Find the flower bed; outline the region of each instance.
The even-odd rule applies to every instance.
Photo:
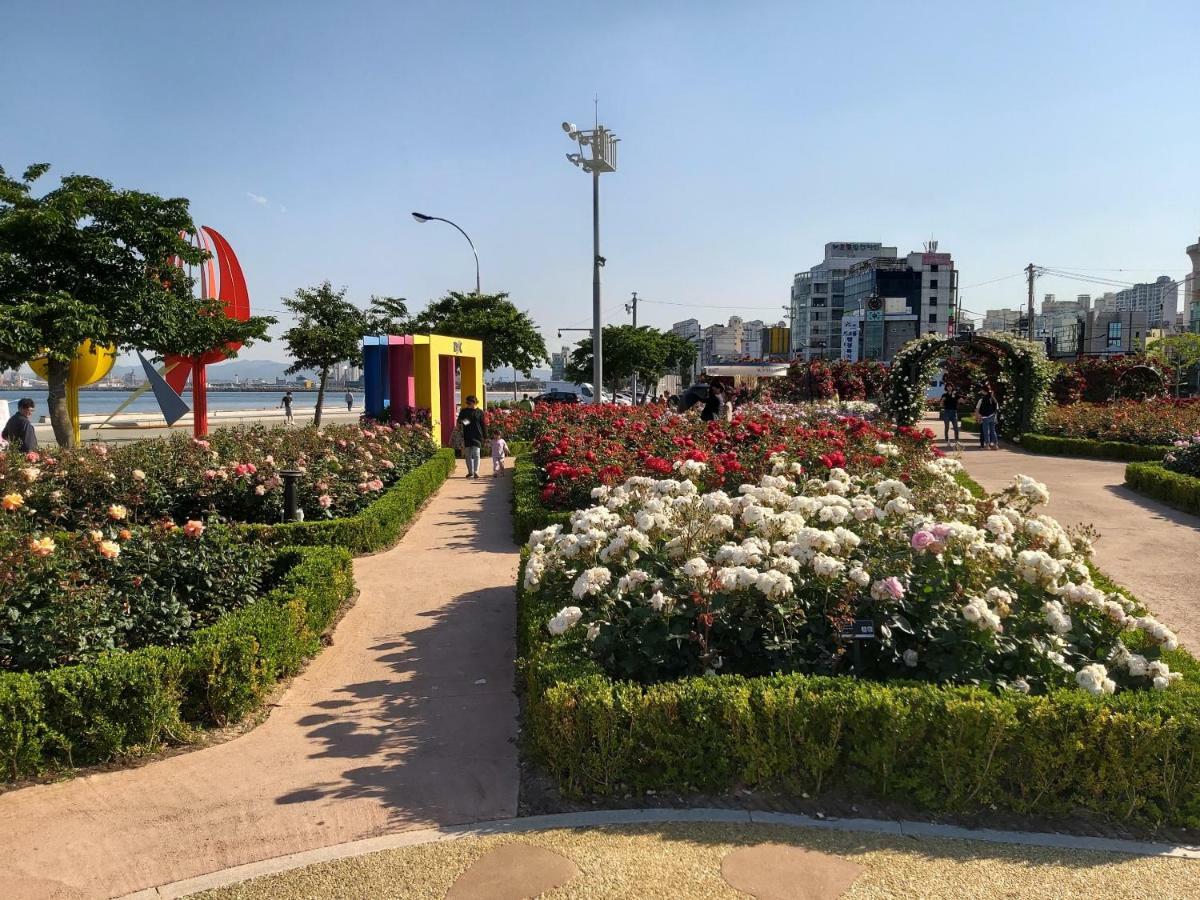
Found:
[[[773,450],[788,447],[796,454],[795,462],[811,470],[842,467],[854,472],[875,468],[897,474],[930,452],[932,432],[908,428],[893,431],[818,405],[777,405],[736,414],[731,422],[707,422],[655,408],[601,406],[533,411],[528,425],[533,437],[533,455],[541,474],[541,502],[553,509],[572,509],[585,503],[596,485],[619,483],[632,476],[662,477],[677,473],[699,472],[702,486],[713,488],[755,480],[768,469]],[[890,458],[879,453],[879,443],[893,439]]]
[[[1089,574],[1085,543],[1032,511],[1044,489],[1026,479],[1001,498],[974,498],[948,464],[928,462],[906,479],[820,470],[796,474],[789,454],[775,453],[766,479],[751,488],[719,494],[697,470],[675,478],[598,488],[599,507],[569,513],[569,534],[554,528],[533,536],[520,590],[519,664],[526,690],[525,733],[531,756],[571,795],[619,795],[634,791],[724,791],[739,785],[813,794],[833,785],[940,810],[1002,807],[1020,812],[1092,812],[1116,819],[1192,825],[1200,823],[1200,765],[1193,746],[1200,734],[1196,665],[1166,630]],[[868,618],[877,636],[855,662],[842,627]],[[525,521],[564,517],[538,503],[525,489]]]
[[[52,769],[102,762],[155,749],[165,744],[187,741],[196,726],[221,725],[238,720],[258,705],[278,679],[297,672],[305,659],[319,650],[319,637],[354,590],[350,555],[346,550],[333,548],[300,548],[281,551],[276,561],[275,586],[259,599],[223,616],[176,647],[149,646],[127,652],[105,652],[86,663],[30,673],[0,672],[0,773],[7,780]]]
[[[324,428],[220,428],[203,441],[177,435],[110,448],[97,442],[80,449],[28,454],[0,453],[0,494],[6,505],[21,504],[21,517],[7,519],[6,529],[25,521],[25,529],[92,529],[111,523],[115,508],[124,522],[149,524],[165,516],[177,521],[215,516],[233,523],[276,523],[283,519],[282,471],[295,467],[304,473],[297,483],[298,502],[309,520],[329,520],[356,515],[408,472],[432,457],[436,449],[425,430],[368,423],[359,426],[331,426]]]
[[[1172,445],[1175,441],[1186,440],[1200,431],[1200,400],[1153,399],[1142,401],[1116,401],[1109,403],[1078,403],[1067,406],[1055,406],[1049,410],[1045,425],[1038,430],[1040,434],[1105,442],[1111,441],[1156,447]]]
[[[195,727],[235,722],[259,705],[276,681],[295,672],[320,646],[319,639],[353,591],[350,549],[366,552],[391,543],[454,466],[454,452],[443,450],[407,474],[356,515],[330,521],[268,526],[207,527],[197,519],[180,528],[164,525],[127,528],[113,519],[99,534],[0,530],[0,544],[13,554],[0,577],[0,613],[19,626],[2,631],[10,666],[38,671],[0,672],[0,771],[8,780],[54,768],[100,762],[188,740]],[[268,540],[239,540],[248,533],[270,540],[345,546],[268,548]],[[0,516],[22,514],[18,508],[0,512]]]

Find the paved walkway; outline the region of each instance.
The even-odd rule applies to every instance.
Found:
[[[1065,525],[1091,523],[1102,535],[1095,545],[1094,562],[1103,572],[1143,601],[1154,615],[1174,629],[1192,652],[1200,652],[1200,596],[1195,583],[1200,557],[1200,518],[1173,509],[1124,487],[1125,463],[1031,454],[1013,449],[983,452],[972,435],[964,434],[962,461],[968,472],[989,491],[1001,490],[1018,473],[1033,477],[1047,485],[1052,496],[1046,511]]]
[[[109,897],[236,865],[392,831],[515,816],[518,805],[517,702],[513,692],[516,550],[510,539],[510,477],[498,480],[454,478],[446,483],[395,549],[354,563],[361,596],[336,629],[333,642],[291,686],[265,723],[237,740],[130,769],[0,794],[0,897]]]

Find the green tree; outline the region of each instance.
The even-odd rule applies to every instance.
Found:
[[[74,442],[66,395],[70,363],[86,338],[101,346],[115,345],[119,350],[192,353],[226,344],[264,339],[272,318],[256,317],[244,322],[226,318],[221,301],[195,299],[192,280],[172,259],[191,265],[204,261],[208,254],[192,246],[185,236],[193,227],[185,198],[165,199],[149,193],[116,189],[99,178],[76,175],[62,177],[59,187],[35,198],[31,186],[50,168],[46,163],[29,167],[18,181],[0,169],[0,365],[14,368],[44,353],[48,359],[48,408],[56,439],[64,448]]]
[[[649,326],[605,326],[602,334],[604,375],[607,383],[606,387],[614,394],[622,382],[630,378],[635,373],[647,383],[656,382],[667,373],[691,365],[695,357],[695,347],[691,342],[671,332],[664,332]],[[593,364],[592,338],[588,337],[580,341],[572,352],[566,367],[567,377],[579,383],[591,381]]]
[[[315,287],[296,289],[294,296],[282,298],[284,305],[297,317],[297,322],[283,334],[283,338],[294,363],[286,370],[290,375],[309,368],[319,371],[319,384],[314,422],[317,427],[321,424],[323,403],[329,371],[335,364],[346,361],[356,365],[361,362],[361,341],[368,328],[368,319],[365,313],[345,298],[346,289],[334,290],[328,280]]]
[[[401,298],[373,295],[370,300],[367,315],[369,332],[375,334],[404,334],[410,330],[411,320],[406,299]]]
[[[1181,386],[1185,383],[1193,367],[1200,365],[1200,334],[1186,332],[1166,336],[1153,343],[1147,352],[1149,356],[1159,360],[1173,370],[1175,396],[1179,397]]]
[[[452,291],[442,298],[432,302],[412,320],[412,330],[476,339],[483,341],[483,363],[486,370],[493,370],[499,367],[512,367],[527,374],[534,368],[549,358],[544,339],[529,314],[521,311],[509,300],[507,293],[479,294]]]

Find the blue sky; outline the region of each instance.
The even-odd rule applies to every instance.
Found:
[[[599,93],[601,119],[622,137],[620,171],[601,180],[606,321],[624,321],[628,293],[667,303],[642,305],[640,321],[662,326],[693,314],[707,324],[739,313],[749,318],[781,316],[793,273],[818,261],[826,240],[881,240],[906,252],[932,236],[957,259],[967,309],[1018,305],[1025,295],[1021,278],[975,285],[1019,272],[1026,263],[1108,270],[1105,277],[1131,281],[1187,271],[1184,247],[1200,235],[1196,41],[1200,4],[1194,2],[828,3],[235,3],[37,3],[0,0],[0,164],[13,173],[38,160],[133,187],[191,199],[196,221],[224,232],[242,259],[256,311],[279,310],[279,296],[328,277],[364,305],[371,293],[405,296],[415,308],[450,288],[471,289],[474,269],[467,244],[447,225],[413,223],[411,209],[454,219],[471,234],[480,252],[484,290],[504,289],[533,314],[555,347],[555,329],[590,323],[590,184],[568,161],[562,119],[588,124]],[[1046,278],[1036,290],[1072,296],[1088,286]],[[253,358],[282,358],[277,342],[247,351]]]

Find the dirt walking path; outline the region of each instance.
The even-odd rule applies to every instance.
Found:
[[[395,549],[354,562],[360,597],[335,630],[333,641],[292,684],[264,724],[236,740],[135,768],[0,794],[0,897],[109,897],[240,864],[397,830],[510,817],[518,811],[517,702],[513,692],[516,549],[510,540],[511,475],[494,481],[489,475],[474,482],[458,476],[446,482]]]
[[[1016,474],[1026,474],[1048,485],[1051,499],[1046,512],[1066,525],[1091,523],[1102,535],[1095,545],[1094,562],[1103,572],[1143,601],[1154,615],[1177,631],[1182,642],[1194,653],[1200,653],[1200,518],[1184,513],[1136,493],[1124,485],[1125,463],[1040,455],[1004,448],[998,451],[981,451],[974,436],[964,434],[962,462],[970,475],[991,492],[1004,488]]]

